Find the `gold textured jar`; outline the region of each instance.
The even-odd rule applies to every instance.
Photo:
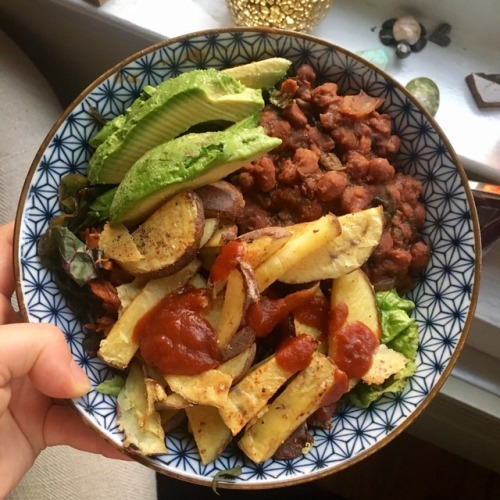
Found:
[[[333,0],[227,0],[230,10],[237,25],[249,27],[261,26],[265,26],[303,32],[309,31],[322,19],[333,2]]]

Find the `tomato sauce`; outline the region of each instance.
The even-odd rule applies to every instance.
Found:
[[[360,378],[367,372],[371,365],[373,354],[379,343],[375,335],[364,323],[357,321],[347,323],[348,310],[346,304],[340,304],[333,311],[330,320],[330,330],[329,334],[330,342],[329,351],[332,358],[337,366],[346,373],[349,378]]]
[[[301,323],[324,332],[327,331],[329,311],[329,304],[325,297],[321,295],[316,295],[310,300],[296,308],[294,311],[294,317]]]
[[[223,246],[210,271],[210,281],[213,283],[223,282],[227,279],[229,274],[236,266],[239,260],[243,259],[245,255],[244,244],[237,240],[234,240],[227,243]]]
[[[163,374],[184,375],[194,375],[216,367],[221,363],[221,356],[217,345],[215,331],[201,313],[208,303],[207,290],[187,286],[169,294],[139,320],[134,331],[134,339],[139,345],[140,353],[146,363],[160,370]]]
[[[261,297],[261,301],[250,305],[247,311],[246,316],[247,323],[254,331],[257,338],[265,337],[271,333],[275,327],[297,308],[310,301],[315,292],[311,289],[297,291],[282,298],[274,299],[264,296]]]
[[[306,334],[301,334],[301,335],[286,338],[279,346],[276,352],[276,360],[278,365],[283,369],[292,372],[296,372],[304,369],[308,366],[317,347],[317,342],[310,336]]]
[[[348,391],[349,387],[349,381],[346,373],[340,369],[336,369],[334,376],[334,382],[331,388],[325,395],[322,401],[321,406],[326,407],[335,403]]]

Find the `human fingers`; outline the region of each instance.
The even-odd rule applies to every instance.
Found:
[[[45,421],[43,432],[45,446],[68,445],[79,450],[102,455],[110,458],[132,460],[127,455],[121,452],[102,438],[92,429],[86,424],[82,420],[73,409],[65,405],[53,405],[47,414]]]
[[[11,379],[28,375],[34,387],[47,396],[57,398],[71,398],[81,396],[90,390],[91,384],[83,371],[74,360],[68,347],[63,334],[57,327],[49,324],[27,324],[13,324],[0,326],[0,387],[5,386]]]
[[[15,284],[13,264],[13,242],[14,222],[10,222],[10,223],[0,226],[0,295],[2,295],[10,300],[15,288]]]

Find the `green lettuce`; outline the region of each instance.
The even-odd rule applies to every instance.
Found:
[[[103,394],[111,395],[116,397],[118,395],[125,385],[125,379],[118,375],[114,375],[111,379],[107,379],[102,382],[96,386],[96,391]]]
[[[418,345],[418,327],[414,319],[407,314],[416,307],[412,301],[399,296],[395,288],[393,290],[376,293],[377,306],[379,311],[382,329],[381,342],[390,348],[403,354],[409,361],[401,371],[388,378],[384,383],[371,385],[361,382],[351,391],[347,395],[347,400],[356,406],[366,408],[373,402],[385,394],[401,392],[404,388],[407,381],[416,371],[416,360]]]

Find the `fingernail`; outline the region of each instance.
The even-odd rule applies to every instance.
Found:
[[[81,367],[73,360],[70,365],[70,370],[72,378],[74,388],[76,395],[82,395],[88,393],[91,388],[91,383],[87,376]]]

